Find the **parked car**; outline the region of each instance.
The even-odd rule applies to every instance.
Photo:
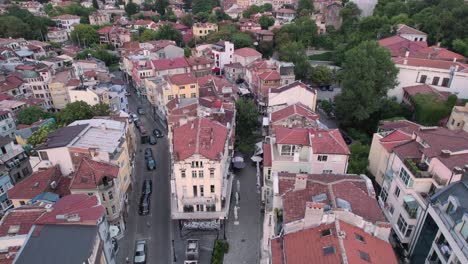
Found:
[[[148,148],[145,149],[145,160],[147,160],[151,158],[151,159],[153,158],[153,154],[152,149],[148,147]]]
[[[142,191],[142,195],[148,195],[152,193],[152,180],[150,179],[145,179],[144,183],[143,184]]]
[[[151,171],[152,170],[156,169],[156,163],[154,159],[151,158],[147,160],[147,169]]]
[[[348,136],[344,131],[340,129],[340,131],[339,129],[340,133],[342,136],[346,144],[349,145],[353,142],[352,141],[351,137]]]
[[[157,137],[157,138],[161,138],[165,136],[164,135],[159,129],[154,129],[153,131],[153,135]]]
[[[151,135],[150,135],[149,139],[149,143],[150,145],[154,145],[157,144],[157,140],[155,136]]]
[[[148,215],[150,210],[150,195],[142,195],[141,200],[140,198],[139,213],[141,215]]]
[[[332,91],[330,89],[331,85],[320,85],[319,88],[321,91]]]
[[[140,264],[145,264],[146,262],[146,257],[147,245],[146,241],[142,240],[138,240],[136,243],[135,250],[134,261],[132,262]]]
[[[145,114],[145,110],[141,107],[138,107],[137,109],[137,113],[140,115],[144,115]]]

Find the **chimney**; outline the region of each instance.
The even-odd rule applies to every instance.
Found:
[[[322,221],[323,216],[324,212],[324,206],[326,206],[322,203],[310,202],[306,202],[306,205],[304,218],[303,223],[304,221],[304,227],[316,226],[320,224]]]
[[[303,190],[307,187],[307,180],[308,176],[305,174],[296,174],[295,179],[294,187],[294,191]]]

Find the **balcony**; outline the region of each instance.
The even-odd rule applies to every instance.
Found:
[[[411,219],[416,219],[418,211],[419,206],[417,202],[413,196],[411,195],[407,195],[405,196],[404,197],[404,201],[403,206],[406,211],[408,215]]]
[[[211,205],[215,204],[218,200],[215,194],[207,197],[186,197],[182,196],[182,203],[185,205],[183,206],[189,205],[187,206],[199,204]]]
[[[106,182],[100,185],[98,185],[98,190],[103,191],[107,190],[111,188],[113,188],[114,184],[114,181],[109,181],[107,182]]]
[[[436,242],[436,244],[439,250],[445,261],[448,261],[449,257],[450,258],[452,251],[452,249],[447,241],[443,235],[442,234]]]
[[[431,176],[429,172],[428,171],[428,165],[424,163],[420,163],[419,160],[409,159],[405,159],[404,162],[404,164],[408,170],[412,173],[415,178],[431,178]]]

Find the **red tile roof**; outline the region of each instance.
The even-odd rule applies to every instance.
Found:
[[[119,170],[119,166],[114,165],[109,163],[95,161],[87,158],[83,158],[78,168],[75,173],[74,178],[70,186],[70,189],[93,189],[102,184],[103,177],[108,177],[114,179],[118,177]]]
[[[59,167],[52,167],[45,170],[34,173],[30,176],[16,184],[12,189],[8,190],[8,195],[9,199],[25,199],[29,200],[43,193],[50,192],[56,193],[57,188],[63,178],[65,178],[61,173]],[[57,187],[53,188],[51,187],[51,183],[56,181]],[[66,188],[65,189],[63,195],[70,194],[69,189],[67,193]]]
[[[398,130],[394,130],[396,131],[393,131],[389,134],[381,139],[380,140],[381,143],[384,148],[390,153],[393,149],[395,147],[411,140],[411,134],[403,133],[405,132]]]
[[[228,129],[224,126],[218,123],[205,118],[198,118],[192,121],[191,121],[184,125],[174,128],[173,136],[174,154],[174,159],[178,161],[187,159],[188,158],[195,154],[201,155],[208,159],[214,160],[218,160],[222,157],[228,134]]]
[[[111,26],[106,26],[108,27],[104,27],[99,30],[98,29],[98,34],[106,34],[110,32],[110,30],[111,32],[113,27]]]
[[[351,207],[351,212],[371,222],[376,222],[385,221],[385,218],[376,200],[373,187],[366,184],[366,180],[357,175],[340,175],[334,174],[330,175],[314,174],[307,175],[307,181],[306,188],[302,190],[294,190],[294,186],[296,174],[288,173],[279,173],[279,192],[283,201],[283,214],[284,224],[298,220],[303,219],[305,215],[306,202],[310,202],[312,197],[321,194],[326,194],[327,198],[322,202],[329,205],[334,209],[333,205],[336,201],[331,200],[338,198],[348,201]],[[333,193],[330,192],[330,187],[333,191]]]
[[[275,129],[276,141],[277,144],[281,144],[300,145],[310,146],[309,135],[309,130],[306,128],[289,128],[279,127]]]
[[[280,74],[275,70],[270,71],[264,72],[258,75],[258,77],[262,80],[267,81],[271,81],[280,80],[281,78]]]
[[[263,145],[263,166],[266,167],[271,167],[272,165],[271,144],[265,143]]]
[[[197,83],[197,80],[195,76],[194,76],[190,73],[184,73],[180,74],[168,75],[167,78],[170,82],[171,83],[175,85],[185,85]]]
[[[397,30],[397,34],[412,34],[427,35],[427,34],[414,28],[408,26],[404,24],[399,24]]]
[[[30,230],[33,224],[40,216],[46,212],[46,209],[42,207],[33,207],[25,206],[8,211],[6,215],[1,219],[0,226],[0,237],[9,236],[9,230],[11,226],[19,226],[19,231],[13,234],[19,235],[23,235],[27,234]]]
[[[295,88],[302,88],[307,90],[315,94],[316,94],[316,90],[299,81],[295,81],[295,82],[282,86],[275,88],[270,89],[270,93],[280,93],[287,90]]]
[[[135,21],[134,25],[149,25],[153,23],[155,23],[151,20],[138,20],[136,21]]]
[[[234,55],[237,55],[243,57],[262,57],[262,54],[254,49],[252,48],[244,47],[246,48],[237,49],[234,51]]]
[[[52,17],[52,20],[65,20],[80,19],[80,17],[75,15],[65,14],[61,15],[55,17]]]
[[[439,46],[432,46],[430,47],[424,48],[419,50],[414,54],[410,54],[410,56],[415,57],[430,59],[441,60],[451,60],[455,59],[460,60],[465,60],[466,58],[462,55],[449,50]]]
[[[319,115],[317,114],[306,106],[300,103],[296,103],[296,104],[288,106],[284,108],[274,112],[271,115],[271,122],[274,123],[282,120],[289,117],[296,115],[303,117],[309,120],[314,120],[314,121],[319,119]]]
[[[73,194],[64,197],[55,203],[50,211],[42,215],[36,220],[36,224],[83,224],[96,225],[99,219],[104,216],[105,209],[100,204],[96,196],[89,196],[86,194]],[[71,216],[69,215],[77,216],[80,218],[73,219],[69,219],[60,216]]]
[[[428,68],[434,68],[439,69],[450,70],[452,66],[458,70],[455,71],[460,72],[468,72],[468,64],[460,63],[461,62],[456,62],[441,60],[436,60],[424,59],[408,57],[409,58],[393,58],[394,63],[399,65]]]
[[[153,67],[156,71],[160,71],[172,69],[183,68],[189,67],[189,66],[185,58],[174,58],[170,59],[166,59],[154,60],[152,62]]]
[[[350,151],[341,134],[338,129],[323,130],[315,129],[310,129],[311,141],[312,149],[315,154],[330,154],[349,155]]]
[[[411,134],[415,131],[419,129],[421,127],[420,125],[415,123],[408,120],[403,119],[401,120],[385,121],[381,121],[379,125],[379,130],[382,131],[387,131],[400,130],[406,133],[407,134]]]
[[[427,84],[422,84],[418,85],[405,87],[403,87],[403,89],[408,95],[413,96],[419,94],[433,94],[439,99],[437,100],[443,101],[445,102],[451,94],[450,92],[439,91],[431,86]]]
[[[346,255],[348,263],[359,264],[375,263],[390,264],[397,264],[398,261],[390,243],[373,236],[359,228],[339,220],[339,225],[332,224],[323,224],[319,226],[302,230],[284,235],[271,241],[272,261],[273,264],[301,264],[316,263],[339,264],[343,263],[343,254]],[[334,246],[334,252],[327,255],[324,254],[324,248]],[[360,252],[368,254],[370,260],[367,261],[361,258]],[[331,229],[331,235],[326,236],[322,236],[322,231]],[[340,245],[340,239],[337,233],[346,234],[341,239],[344,249]],[[360,235],[364,239],[364,243],[356,239],[356,235]]]
[[[188,57],[190,58],[186,58],[188,64],[191,66],[212,64],[215,62],[212,60],[207,58],[199,57]]]
[[[379,45],[386,48],[386,49],[390,51],[392,57],[404,57],[407,51],[411,54],[415,53],[420,50],[427,47],[427,43],[423,41],[412,41],[404,38],[400,36],[390,36],[392,37],[385,38],[378,41]]]
[[[242,69],[243,68],[242,64],[238,62],[234,63],[226,64],[223,66],[229,68],[233,68]]]

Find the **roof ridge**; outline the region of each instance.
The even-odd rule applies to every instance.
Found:
[[[329,133],[334,140],[345,150],[348,149],[348,152],[350,152],[349,148],[347,146],[343,146],[340,141],[336,139],[332,132],[336,131],[340,132],[339,131],[338,129],[332,129]]]

